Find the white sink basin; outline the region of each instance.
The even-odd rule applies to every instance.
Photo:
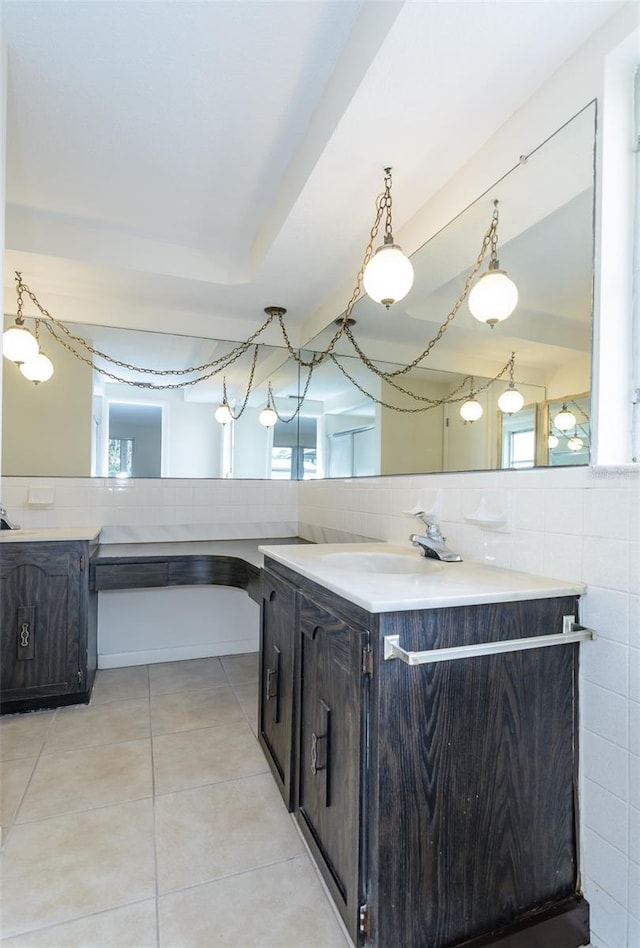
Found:
[[[326,554],[323,558],[323,564],[347,572],[389,574],[422,575],[440,565],[434,560],[429,560],[416,553],[405,554],[370,551],[372,552],[341,552]]]

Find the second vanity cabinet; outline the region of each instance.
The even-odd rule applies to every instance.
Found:
[[[433,948],[552,945],[556,948],[576,948],[589,942],[588,905],[580,896],[577,863],[577,645],[515,651],[412,666],[396,659],[385,660],[385,638],[395,635],[409,652],[561,633],[565,616],[576,616],[577,595],[373,614],[267,557],[264,577],[260,717],[261,740],[283,793],[355,944],[385,948]],[[281,702],[273,704],[276,680]],[[273,735],[282,726],[282,743]]]
[[[26,711],[66,704],[88,702],[97,665],[96,596],[89,589],[89,562],[95,545],[82,539],[45,542],[3,542],[0,552],[0,640],[1,644],[0,707],[2,712]]]

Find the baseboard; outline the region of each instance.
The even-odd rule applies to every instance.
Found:
[[[168,648],[106,654],[98,654],[98,669],[104,669],[170,662],[191,659],[258,652],[258,638],[251,637],[243,640],[234,639],[212,643],[203,643],[191,646],[173,646]]]

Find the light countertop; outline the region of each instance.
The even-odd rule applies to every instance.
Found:
[[[0,542],[42,542],[55,541],[94,540],[100,535],[101,526],[79,526],[77,527],[42,528],[32,528],[5,530],[0,531]]]
[[[401,611],[579,595],[585,592],[584,585],[497,567],[474,561],[445,563],[423,557],[416,548],[384,543],[358,543],[354,544],[276,545],[260,545],[261,553],[366,610],[371,613]]]

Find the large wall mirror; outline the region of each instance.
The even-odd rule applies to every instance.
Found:
[[[13,364],[4,366],[2,474],[30,476],[313,478],[476,470],[590,463],[595,104],[591,104],[562,127],[412,255],[416,281],[407,297],[387,310],[364,296],[354,307],[352,333],[360,353],[346,335],[340,338],[331,355],[309,374],[282,347],[254,346],[208,380],[182,389],[134,388],[126,383],[126,367],[115,380],[56,348],[56,360],[66,367],[44,386],[28,384]],[[492,329],[475,320],[465,302],[426,358],[403,373],[436,335],[464,286],[490,222],[496,199],[500,202],[499,260],[520,291],[515,313]],[[198,366],[229,350],[229,342],[83,325],[74,329],[124,363],[153,362],[160,367]],[[507,415],[498,406],[499,397],[509,386],[511,376],[524,401],[521,410]],[[222,427],[214,414],[223,398],[223,377],[230,405],[240,418]],[[482,405],[482,416],[472,423],[461,418],[460,405],[472,395]],[[324,349],[337,327],[332,323],[303,350],[304,357]],[[258,421],[271,393],[280,419],[267,429]],[[245,405],[246,385],[252,371],[252,386]]]

